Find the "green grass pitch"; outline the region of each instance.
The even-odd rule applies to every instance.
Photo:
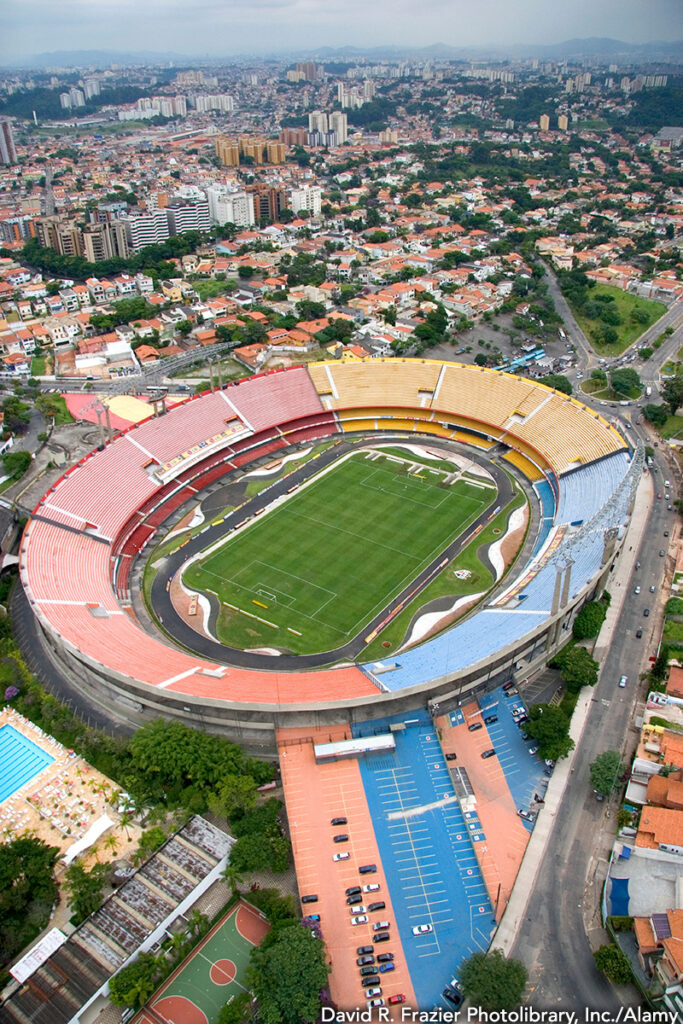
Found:
[[[187,568],[183,579],[188,586],[217,594],[223,605],[217,628],[220,641],[241,648],[271,646],[303,654],[334,649],[351,639],[457,535],[498,497],[495,486],[480,487],[462,479],[444,488],[444,474],[421,466],[418,476],[407,475],[405,464],[398,465],[386,458],[370,459],[359,453],[339,463],[203,559]]]

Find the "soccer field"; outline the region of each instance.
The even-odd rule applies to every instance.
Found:
[[[187,568],[183,581],[192,588],[214,592],[223,604],[217,630],[220,641],[238,647],[277,647],[300,653],[331,650],[347,642],[488,506],[496,502],[496,486],[479,486],[462,477],[449,487],[443,484],[446,474],[421,467],[418,474],[407,475],[406,465],[382,457],[371,459],[360,453],[340,462],[202,560]]]

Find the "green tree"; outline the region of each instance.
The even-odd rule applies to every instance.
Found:
[[[176,329],[179,334],[183,337],[187,337],[191,333],[192,329],[192,324],[188,319],[181,321],[176,325]]]
[[[2,458],[3,470],[6,475],[13,479],[19,479],[26,471],[31,463],[31,454],[26,451],[10,451],[3,453]]]
[[[638,374],[633,368],[618,368],[610,371],[610,383],[614,391],[626,397],[630,397],[632,393],[639,389],[641,382]]]
[[[666,424],[669,414],[669,410],[665,404],[646,404],[643,409],[643,413],[645,417],[654,427],[661,428]]]
[[[326,311],[325,304],[304,299],[296,303],[296,310],[300,320],[307,321],[320,319],[325,317]]]
[[[128,1006],[138,1009],[146,1003],[155,991],[160,974],[157,958],[152,953],[141,953],[134,962],[125,967],[110,979],[109,990],[111,1002],[117,1006]]]
[[[570,693],[577,693],[585,686],[593,686],[597,681],[598,664],[584,647],[577,645],[572,645],[564,648],[556,658],[555,662],[559,667]]]
[[[232,998],[231,1001],[223,1006],[216,1020],[215,1024],[249,1024],[254,1020],[252,1009],[252,995],[248,992],[241,992]]]
[[[164,843],[166,836],[164,829],[159,826],[153,826],[145,830],[141,835],[137,848],[132,857],[134,863],[138,864],[144,861]]]
[[[619,752],[614,750],[607,750],[601,754],[590,764],[590,773],[591,785],[596,792],[606,797],[610,796],[618,784],[621,777],[627,767],[622,763]]]
[[[4,414],[4,419],[3,424],[4,430],[13,433],[20,434],[24,432],[30,420],[31,412],[30,406],[26,403],[21,401],[16,395],[6,397],[2,404],[2,410]]]
[[[619,947],[612,944],[605,944],[593,953],[596,967],[606,975],[614,984],[626,984],[632,981],[631,967],[628,958]]]
[[[586,603],[581,610],[574,621],[573,628],[573,635],[576,640],[580,640],[597,637],[606,615],[607,607],[603,602],[597,601]]]
[[[276,932],[271,942],[266,941],[252,951],[250,964],[247,970],[246,979],[257,1000],[259,1018],[266,1024],[300,1024],[317,1021],[321,1006],[321,992],[326,985],[329,971],[324,944],[308,929],[297,923],[293,924]]]
[[[459,983],[464,996],[474,1005],[486,1011],[511,1010],[519,1006],[527,980],[527,970],[519,960],[505,958],[501,950],[495,950],[487,954],[477,952],[464,960],[459,971]]]
[[[255,273],[254,267],[247,265],[241,265],[238,269],[238,276],[242,279],[249,279],[253,277]]]
[[[258,796],[256,783],[250,776],[233,774],[227,774],[219,783],[216,792],[209,797],[209,807],[212,812],[230,819],[237,813],[242,816],[256,807]]]
[[[108,869],[106,865],[97,862],[89,872],[78,862],[74,862],[66,871],[66,884],[68,889],[72,923],[77,926],[92,913],[99,908],[102,902],[103,891]]]
[[[683,374],[675,374],[677,375],[664,381],[660,389],[662,397],[669,407],[672,415],[676,415],[677,411],[683,404]]]
[[[59,893],[54,876],[54,866],[59,855],[59,850],[34,837],[21,837],[0,845],[0,965],[8,962],[44,928],[49,920],[52,907]]]
[[[556,390],[568,395],[572,395],[572,384],[566,376],[558,374],[549,374],[540,378],[540,383],[544,384]]]
[[[548,704],[538,704],[532,706],[529,711],[529,721],[524,723],[524,729],[527,736],[537,741],[539,756],[544,759],[550,759],[556,761],[567,756],[574,747],[574,742],[569,735],[569,727],[570,721],[562,707],[555,707]]]
[[[262,834],[250,833],[240,837],[236,841],[231,851],[230,860],[231,865],[240,873],[247,873],[255,871],[271,871],[275,873],[282,873],[288,869],[290,861],[290,844],[287,838],[281,834],[279,828],[270,825]]]

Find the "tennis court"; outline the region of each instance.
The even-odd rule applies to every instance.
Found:
[[[269,924],[259,912],[244,901],[239,901],[214,927],[183,963],[157,992],[135,1024],[211,1024],[225,1003],[245,989],[243,981],[251,949],[262,941],[269,929]]]
[[[183,578],[187,586],[214,593],[223,604],[217,627],[219,640],[237,647],[275,646],[299,653],[332,649],[348,641],[490,504],[496,500],[496,488],[481,489],[462,479],[446,487],[443,474],[407,472],[405,465],[385,458],[358,453],[342,461],[187,569]]]

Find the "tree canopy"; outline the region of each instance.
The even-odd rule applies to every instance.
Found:
[[[57,898],[58,890],[54,875],[54,866],[60,851],[37,838],[21,837],[0,845],[0,963],[7,963],[44,928],[49,919],[52,907]]]
[[[321,991],[325,988],[329,971],[324,944],[307,928],[293,921],[290,926],[276,931],[271,939],[270,934],[260,946],[252,951],[246,981],[252,989],[257,1000],[259,1017],[266,1024],[301,1024],[318,1020],[321,1006]]]
[[[566,376],[559,374],[548,374],[540,378],[540,383],[544,384],[556,390],[568,395],[572,395],[572,384]]]
[[[574,621],[573,628],[573,635],[576,640],[580,640],[597,637],[607,612],[607,605],[601,601],[588,602],[581,610]]]
[[[538,753],[541,758],[556,761],[567,756],[574,747],[574,742],[569,736],[569,727],[570,721],[563,709],[547,704],[538,704],[532,706],[529,711],[529,721],[524,723],[524,729],[527,736],[536,740],[538,745]]]
[[[626,984],[632,981],[632,975],[629,960],[619,947],[611,944],[605,944],[593,953],[596,966],[601,971],[613,982],[617,984]]]
[[[556,657],[554,662],[560,669],[564,680],[570,693],[578,693],[585,685],[592,686],[597,682],[598,664],[586,649],[577,645],[572,645],[564,648]]]
[[[71,920],[74,925],[78,925],[83,921],[101,905],[104,885],[108,869],[104,864],[95,864],[89,872],[78,862],[74,862],[66,871],[66,882],[70,897]]]
[[[662,397],[669,407],[672,415],[676,415],[677,411],[683,404],[683,374],[676,374],[675,376],[664,381],[660,389]]]
[[[130,1006],[137,1009],[144,1005],[153,994],[158,983],[160,972],[156,957],[151,953],[141,953],[134,962],[122,969],[110,979],[109,990],[111,1002],[117,1006]]]
[[[590,764],[590,773],[591,785],[596,792],[606,797],[610,796],[619,783],[620,779],[626,768],[621,759],[619,752],[614,750],[607,750],[601,754]]]
[[[520,1005],[527,979],[527,970],[519,960],[505,958],[500,949],[487,953],[475,953],[462,962],[459,972],[459,983],[464,996],[474,1005],[486,1011],[511,1010]]]

